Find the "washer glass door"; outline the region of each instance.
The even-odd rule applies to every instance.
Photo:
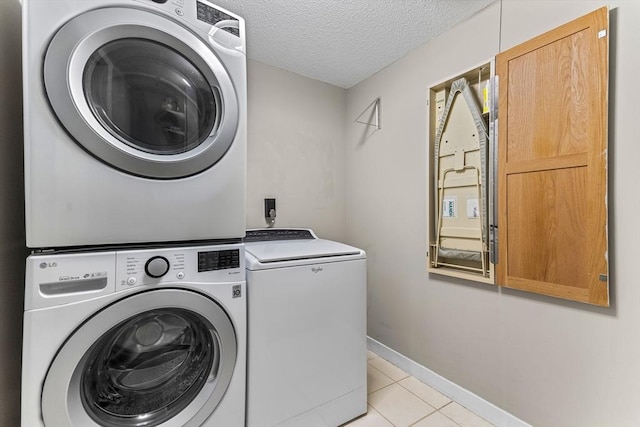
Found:
[[[86,427],[170,427],[199,426],[214,412],[230,385],[235,369],[238,345],[234,327],[227,313],[214,301],[199,293],[177,289],[160,289],[138,293],[122,299],[98,312],[76,329],[64,343],[53,361],[45,378],[42,393],[42,413],[44,424],[53,426],[74,425]]]
[[[210,375],[215,379],[219,368],[220,343],[212,325],[199,315],[182,309],[164,309],[144,312],[114,327],[102,336],[87,353],[87,362],[81,374],[81,398],[84,409],[99,425],[136,426],[155,426],[173,417],[187,406],[200,391]]]

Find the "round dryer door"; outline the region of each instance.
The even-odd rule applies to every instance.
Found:
[[[92,317],[75,331],[64,344],[54,360],[44,381],[42,397],[42,412],[45,425],[101,426],[105,427],[158,426],[200,426],[214,411],[229,386],[235,366],[237,347],[235,332],[230,319],[220,306],[203,295],[185,290],[164,289],[139,293],[114,303]]]
[[[44,62],[44,82],[51,106],[62,124],[81,146],[100,160],[122,171],[149,178],[172,179],[196,174],[214,165],[226,152],[234,141],[239,121],[238,101],[231,78],[211,46],[179,23],[150,11],[122,8],[103,8],[84,13],[67,22],[54,36],[47,50]]]

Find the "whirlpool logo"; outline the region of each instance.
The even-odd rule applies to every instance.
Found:
[[[323,268],[321,267],[312,267],[311,270],[313,273],[318,273],[323,271]]]

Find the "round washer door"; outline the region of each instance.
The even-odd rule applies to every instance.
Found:
[[[155,427],[199,426],[214,412],[229,386],[235,367],[237,352],[236,334],[231,321],[225,311],[214,301],[196,292],[177,289],[159,289],[136,294],[118,301],[98,312],[74,331],[61,348],[52,363],[45,379],[42,394],[42,413],[45,426]]]
[[[89,11],[70,20],[55,34],[46,52],[44,60],[44,83],[51,106],[64,127],[82,147],[100,160],[120,170],[134,175],[159,179],[174,179],[197,174],[209,168],[222,158],[234,141],[239,121],[238,99],[230,77],[220,60],[207,43],[179,23],[150,11],[115,7]]]

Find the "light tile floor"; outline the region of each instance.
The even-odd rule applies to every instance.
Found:
[[[369,351],[368,356],[367,378],[368,382],[368,413],[342,427],[492,427],[492,424],[442,394],[436,390],[413,377],[374,353]]]

